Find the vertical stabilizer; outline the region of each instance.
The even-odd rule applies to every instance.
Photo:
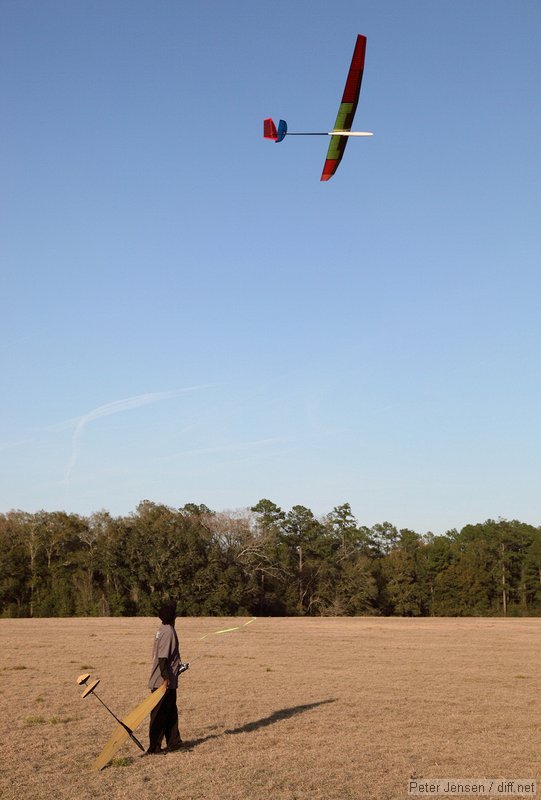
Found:
[[[276,141],[278,140],[278,133],[275,125],[271,117],[264,120],[264,138],[269,139]]]

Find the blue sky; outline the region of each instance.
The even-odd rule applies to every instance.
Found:
[[[267,496],[285,508],[302,503],[320,515],[347,501],[360,521],[438,532],[499,515],[541,525],[541,359],[540,268],[541,6],[533,0],[389,0],[191,3],[169,0],[0,0],[1,177],[0,512],[13,508],[128,513],[144,498],[176,506],[198,501],[217,509],[246,507]],[[329,130],[335,120],[357,32],[368,36],[365,75],[354,128],[375,131],[371,139],[352,140],[333,180],[319,183],[327,142],[321,138],[290,138],[278,146],[262,138],[263,117],[286,118],[291,130]]]

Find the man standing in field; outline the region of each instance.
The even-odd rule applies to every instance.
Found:
[[[170,603],[162,606],[159,611],[159,617],[162,623],[155,636],[152,654],[152,664],[148,687],[154,691],[163,684],[167,687],[162,699],[151,713],[149,732],[149,743],[148,754],[158,754],[178,750],[183,746],[178,727],[177,690],[179,669],[181,665],[178,636],[175,630],[176,608],[176,603]],[[163,752],[161,745],[165,736],[167,750]]]

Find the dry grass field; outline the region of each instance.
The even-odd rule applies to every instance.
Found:
[[[182,737],[191,744],[186,752],[142,758],[132,742],[124,744],[113,764],[98,774],[90,768],[116,724],[93,696],[82,700],[75,679],[83,670],[102,680],[97,692],[118,715],[124,715],[145,697],[153,635],[160,622],[150,618],[0,620],[0,744],[1,750],[0,795],[4,800],[125,799],[129,800],[308,798],[323,800],[406,798],[409,777],[541,779],[540,691],[541,687],[541,625],[539,619],[409,619],[379,618],[259,619],[241,631],[198,641],[199,636],[240,621],[204,618],[176,620],[184,661],[203,654],[181,678],[179,701]],[[137,730],[144,745],[148,742],[148,722]]]

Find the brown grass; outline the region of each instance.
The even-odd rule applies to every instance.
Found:
[[[90,765],[116,725],[94,697],[83,699],[74,678],[91,663],[93,678],[101,678],[98,694],[121,716],[145,697],[152,641],[157,619],[125,619],[0,620],[0,746],[2,750],[0,796],[6,800],[122,799],[139,800],[309,799],[329,800],[406,798],[408,777],[541,778],[541,737],[539,721],[541,642],[539,619],[261,619],[241,631],[197,641],[202,634],[239,622],[231,619],[178,619],[183,656],[187,661],[203,654],[181,678],[180,704],[182,737],[192,743],[190,751],[142,759],[132,742],[125,743],[112,765],[97,775]],[[137,735],[147,744],[148,722],[144,722]]]

